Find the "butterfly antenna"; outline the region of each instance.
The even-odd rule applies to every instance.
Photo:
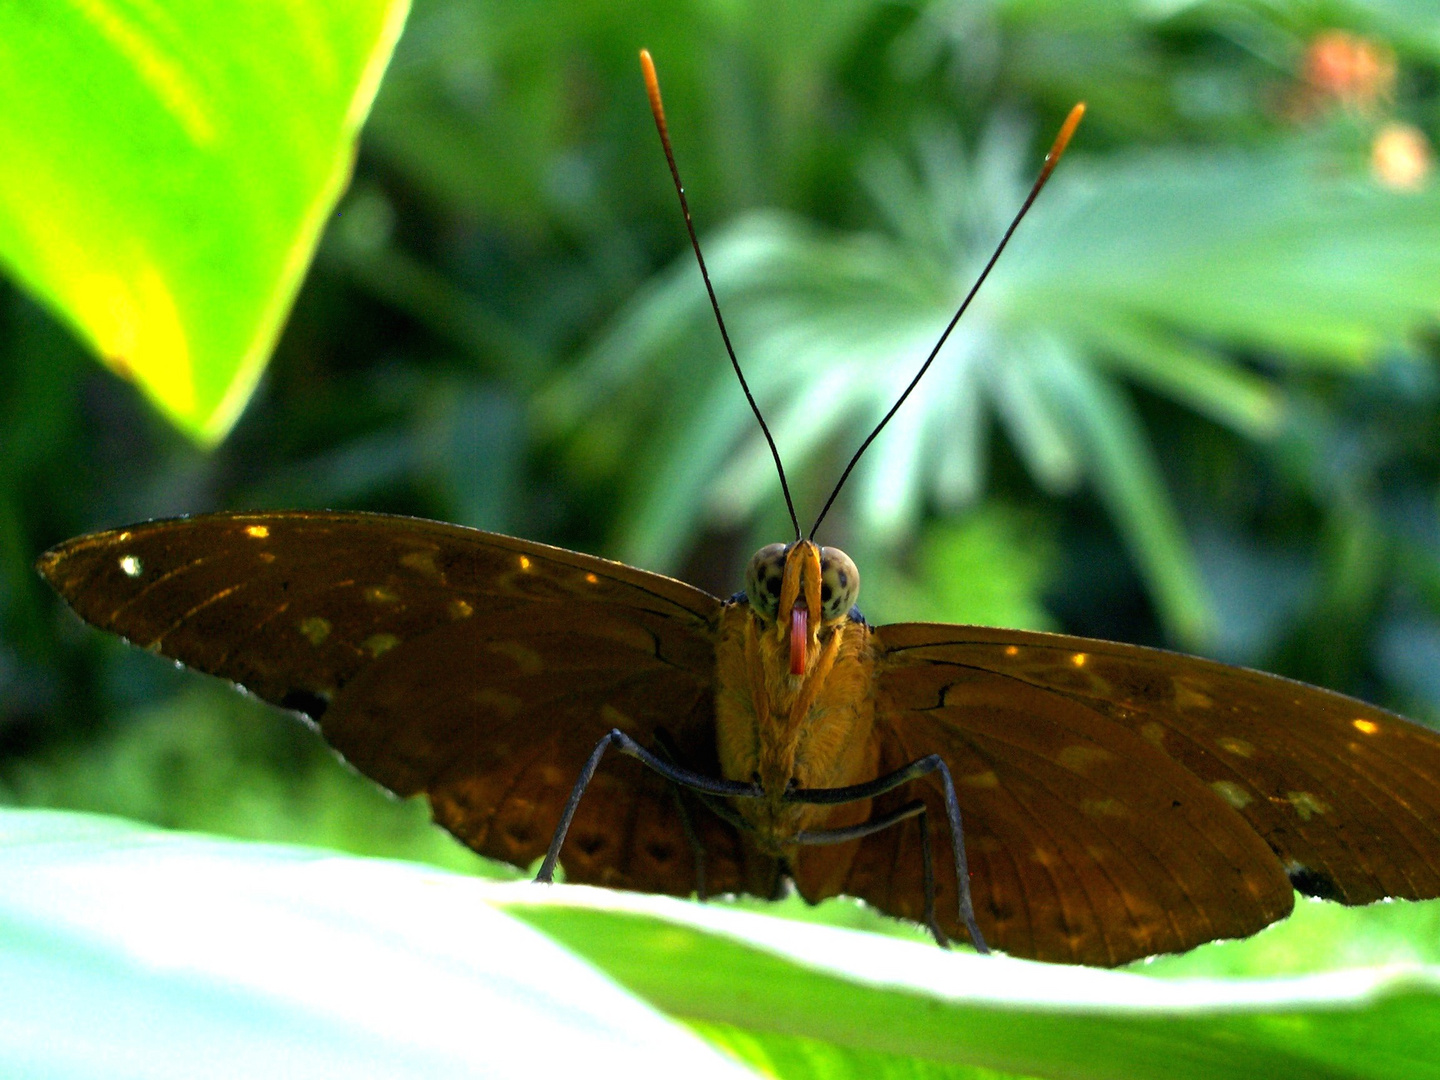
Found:
[[[641,49],[640,60],[652,111],[679,200],[687,230],[728,356],[747,400],[763,432],[776,466],[785,500],[797,541],[802,536],[787,480],[776,444],[744,376],[732,345],[697,237],[669,138],[658,81],[651,56],[647,49]]]
[[[1025,216],[1050,176],[1068,144],[1085,111],[1084,102],[1074,105],[1062,126],[1025,201],[1006,230],[993,253],[917,373],[895,403],[866,438],[850,460],[816,520],[809,534],[812,540],[847,479],[863,454],[903,404],[927,371],[1000,257],[1020,222]]]

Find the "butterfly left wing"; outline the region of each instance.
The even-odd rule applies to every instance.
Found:
[[[618,726],[649,745],[663,729],[682,765],[715,774],[712,693],[718,599],[678,581],[563,549],[436,522],[366,514],[285,512],[214,515],[150,523],[74,539],[41,556],[37,567],[85,620],[193,668],[230,680],[271,703],[306,714],[354,766],[399,795],[427,794],[439,822],[480,853],[525,867],[543,852],[582,764],[604,732]],[[688,836],[669,789],[635,761],[612,754],[605,760],[575,821],[561,862],[571,880],[687,895],[696,884]],[[738,839],[731,827],[708,814],[694,814],[694,827],[709,853],[708,884],[713,891],[745,889]]]
[[[1440,735],[1355,699],[1277,677],[1169,652],[1080,638],[975,627],[902,624],[877,629],[877,725],[885,770],[932,752],[945,758],[954,776],[964,818],[977,918],[991,942],[1019,956],[1112,965],[1218,938],[1247,936],[1290,911],[1291,889],[1348,902],[1440,896]],[[845,889],[897,914],[915,918],[919,891],[918,827],[910,823],[892,840],[881,834],[864,841]],[[956,934],[951,865],[942,843],[938,861],[942,922]],[[926,785],[932,821],[944,821],[934,789]]]

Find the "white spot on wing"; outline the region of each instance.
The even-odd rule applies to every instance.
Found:
[[[129,554],[122,556],[119,560],[119,565],[123,573],[128,577],[135,578],[141,575],[143,567],[140,559],[136,556]]]

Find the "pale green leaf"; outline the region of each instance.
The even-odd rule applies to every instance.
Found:
[[[739,1078],[750,1075],[562,949],[481,901],[476,880],[406,864],[179,834],[88,815],[6,810],[0,820],[0,1075],[32,1078],[359,1078],[510,1077],[530,1075]]]
[[[548,895],[512,885],[488,890],[509,900],[506,908],[574,949],[641,996],[678,1018],[757,1033],[768,1046],[742,1055],[760,1064],[784,1049],[776,1040],[818,1040],[857,1054],[828,1054],[824,1071],[792,1075],[864,1076],[858,1065],[883,1059],[980,1067],[1039,1077],[1144,1080],[1279,1080],[1440,1077],[1431,1034],[1440,1020],[1440,969],[1419,962],[1334,970],[1306,976],[1259,979],[1164,979],[1137,973],[1075,968],[941,950],[929,945],[825,926],[791,923],[718,907],[588,889],[568,889]],[[910,1075],[971,1077],[972,1073],[919,1071]],[[722,1046],[739,1044],[732,1030],[720,1032]],[[787,1057],[801,1056],[792,1042]]]

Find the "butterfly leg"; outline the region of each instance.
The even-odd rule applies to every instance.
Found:
[[[696,895],[700,902],[707,901],[706,878],[706,851],[695,829],[683,791],[678,785],[670,784],[669,789],[689,847],[691,851],[695,869]],[[671,765],[675,765],[678,756],[674,741],[665,729],[659,727],[654,734],[655,744],[661,757]]]
[[[950,946],[950,941],[937,921],[935,904],[936,890],[929,818],[928,813],[923,813],[918,819],[921,836],[921,845],[925,907],[924,914],[926,923],[938,945],[947,950]],[[981,939],[980,952],[988,951]]]
[[[794,837],[795,842],[806,845],[840,843],[868,836],[913,817],[918,818],[921,835],[925,915],[925,922],[937,944],[943,948],[949,948],[949,940],[939,925],[935,915],[935,882],[927,808],[922,800],[915,800],[889,813],[855,826],[832,829],[800,832]]]
[[[798,789],[785,793],[785,801],[816,805],[832,805],[877,797],[913,780],[933,773],[938,775],[942,785],[956,871],[959,914],[978,953],[989,953],[988,948],[975,920],[963,834],[963,825],[953,782],[948,767],[939,755],[931,754],[874,780],[860,784],[836,788]]]
[[[686,840],[691,850],[695,869],[696,898],[702,903],[708,899],[706,888],[706,851],[695,829],[682,789],[672,784],[670,789]]]
[[[667,762],[646,749],[628,735],[618,729],[612,729],[598,743],[587,761],[566,803],[549,848],[535,880],[542,883],[552,883],[559,854],[582,796],[592,779],[607,749],[613,746],[621,752],[638,760],[655,772],[675,785],[707,795],[759,798],[763,796],[762,790],[756,785],[707,777]]]

